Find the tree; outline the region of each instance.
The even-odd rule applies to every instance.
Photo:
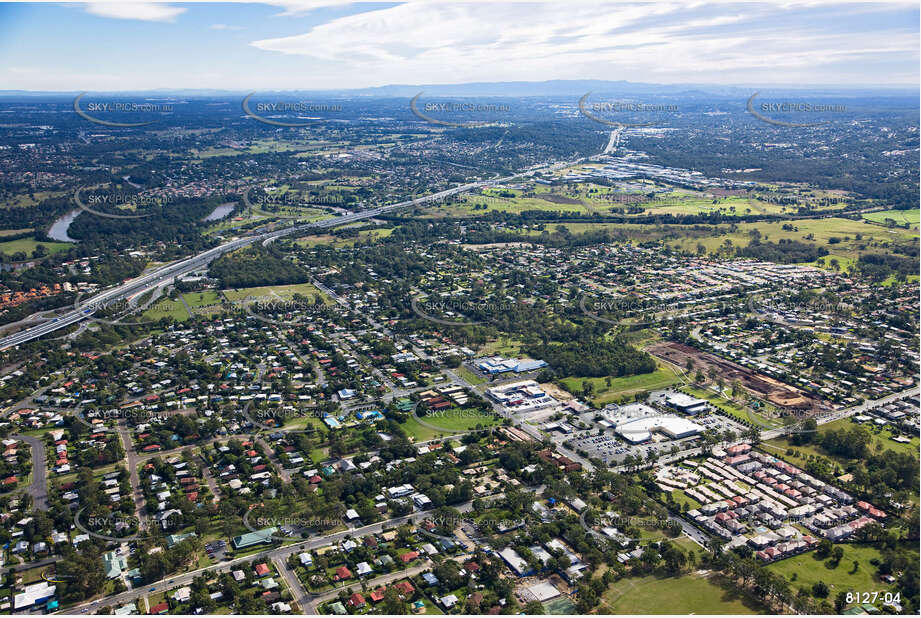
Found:
[[[386,589],[382,603],[382,613],[389,615],[405,615],[409,613],[408,604],[401,596],[398,589],[394,586],[391,586]]]
[[[820,558],[825,558],[831,555],[833,548],[832,542],[828,539],[822,539],[819,543],[816,551],[816,555]]]
[[[837,595],[835,599],[834,606],[836,612],[840,614],[845,608],[847,604],[847,591],[840,591]]]
[[[822,581],[818,581],[813,585],[812,590],[813,595],[818,598],[826,598],[829,594],[829,589],[827,585]]]
[[[541,603],[537,601],[531,601],[526,604],[523,609],[524,613],[530,615],[543,615],[545,612],[543,607]]]

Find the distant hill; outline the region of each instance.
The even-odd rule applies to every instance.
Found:
[[[773,85],[747,85],[732,86],[713,84],[661,84],[600,80],[551,80],[549,81],[477,82],[458,84],[398,84],[353,89],[293,90],[257,90],[261,95],[275,93],[293,94],[310,93],[315,95],[384,98],[411,97],[423,90],[429,97],[433,95],[462,97],[468,96],[517,97],[542,96],[580,96],[590,91],[597,95],[651,95],[690,98],[721,96],[732,97],[747,96],[760,89],[773,95],[792,94],[814,94],[846,96],[875,95],[909,95],[917,97],[917,88],[872,88],[864,86],[820,86],[809,88],[795,88]],[[111,91],[105,93],[110,95],[201,97],[241,96],[249,93],[242,90],[200,89],[163,89],[137,91]],[[80,91],[44,91],[0,90],[0,97],[64,96],[75,97]]]

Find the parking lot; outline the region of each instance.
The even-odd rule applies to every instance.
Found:
[[[600,414],[595,409],[576,416],[579,422],[575,423],[577,430],[568,434],[557,431],[550,432],[553,440],[557,444],[569,443],[576,452],[583,451],[591,458],[596,458],[611,466],[620,465],[629,456],[646,460],[651,453],[660,456],[670,453],[673,449],[684,450],[698,446],[699,438],[695,436],[673,440],[663,434],[655,433],[652,441],[640,444],[631,444],[616,434],[613,427],[605,428],[593,419]],[[744,426],[723,416],[711,413],[688,418],[704,428],[720,434],[731,431],[740,437],[746,429]],[[648,403],[656,403],[661,407],[668,389],[651,393]],[[683,415],[669,412],[678,416]]]

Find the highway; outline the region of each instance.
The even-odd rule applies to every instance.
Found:
[[[329,228],[382,215],[404,208],[435,201],[480,187],[509,181],[535,171],[529,170],[509,176],[468,183],[429,195],[365,211],[351,213],[328,219],[289,227],[235,239],[191,257],[174,262],[91,297],[66,313],[47,322],[23,330],[0,339],[0,351],[38,338],[86,319],[98,310],[116,301],[123,300],[187,273],[200,269],[224,254],[257,242],[268,242],[284,236],[305,233],[313,230]],[[550,171],[582,162],[581,158],[571,162],[557,163],[546,166]]]

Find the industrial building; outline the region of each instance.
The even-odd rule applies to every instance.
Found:
[[[707,411],[709,406],[708,401],[693,397],[681,392],[668,393],[665,398],[666,405],[680,412],[690,415],[696,415]]]
[[[679,439],[693,436],[703,432],[703,427],[686,419],[671,415],[654,414],[655,415],[627,420],[618,424],[615,429],[616,433],[631,443],[639,443],[651,440],[653,433],[660,433],[672,439]]]

